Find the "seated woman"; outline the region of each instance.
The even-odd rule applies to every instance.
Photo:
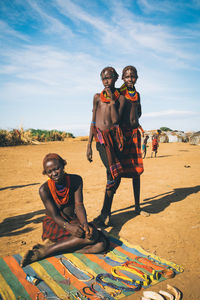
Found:
[[[89,223],[88,225],[85,208],[83,202],[82,185],[83,187],[82,179],[79,175],[65,173],[64,168],[67,162],[55,153],[48,153],[43,160],[43,174],[46,174],[50,178],[40,187],[39,192],[40,196],[46,209],[46,215],[43,220],[43,232],[42,237],[43,241],[48,239],[48,242],[43,245],[39,244],[36,245],[26,253],[22,260],[21,265],[23,267],[33,262],[56,254],[69,252],[92,253],[99,253],[105,251],[108,246],[108,241],[104,234]]]

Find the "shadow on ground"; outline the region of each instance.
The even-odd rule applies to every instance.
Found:
[[[157,155],[156,157],[152,156],[154,157],[148,156],[147,156],[143,159],[153,159],[162,158],[174,156],[175,155]]]
[[[0,223],[0,237],[9,236],[14,236],[26,233],[30,232],[35,229],[32,227],[24,228],[24,227],[33,223],[34,224],[41,223],[44,215],[45,211],[43,208],[42,210],[40,210],[25,214],[11,217],[4,219],[2,223]],[[38,215],[42,215],[40,216],[34,219],[34,217]]]
[[[159,213],[164,210],[172,203],[178,202],[183,200],[188,196],[192,194],[197,193],[200,191],[200,185],[196,186],[183,188],[178,188],[173,190],[166,193],[160,194],[153,197],[147,198],[143,200],[143,203],[141,203],[141,208],[145,211],[151,214],[155,214]],[[112,227],[109,232],[109,233],[114,235],[119,238],[119,233],[124,224],[131,219],[137,216],[137,214],[135,214],[134,210],[129,210],[130,209],[134,208],[134,204],[133,206],[130,206],[123,209],[113,211],[111,217]],[[124,211],[127,210],[128,209],[128,211]]]
[[[11,186],[0,188],[0,191],[4,190],[9,189],[13,190],[18,188],[22,188],[26,187],[41,184],[39,183],[31,183],[33,184],[19,185],[15,186]]]

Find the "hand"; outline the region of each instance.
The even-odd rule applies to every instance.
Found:
[[[87,148],[87,152],[86,155],[89,162],[90,162],[94,161],[92,159],[92,151],[91,144],[88,144]]]
[[[87,224],[89,223],[85,223],[81,226],[83,226],[83,230],[85,231],[85,236],[87,239],[91,239],[93,235],[93,228],[92,227]]]
[[[111,99],[109,104],[112,105],[116,104],[115,103],[115,99],[114,95],[111,90],[110,88],[105,88],[105,90],[107,93],[107,94]]]
[[[105,90],[107,94],[111,99],[112,100],[114,100],[113,96],[114,96],[110,88],[106,88],[103,90]]]
[[[84,238],[85,234],[85,233],[81,225],[77,224],[68,224],[68,228],[67,229],[72,235],[77,237],[80,238]]]

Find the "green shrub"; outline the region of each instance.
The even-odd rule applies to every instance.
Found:
[[[163,131],[173,131],[173,130],[167,127],[160,127],[160,130]]]

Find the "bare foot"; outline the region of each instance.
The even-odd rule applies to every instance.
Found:
[[[145,211],[141,210],[139,214],[142,216],[146,217],[150,216],[150,213],[149,213]]]
[[[102,231],[98,230],[98,239],[95,244],[90,245],[86,246],[81,249],[75,252],[91,254],[100,253],[104,253],[108,251],[110,244],[109,240],[104,234]]]
[[[28,250],[22,259],[20,266],[23,268],[24,267],[27,265],[39,260],[43,259],[45,256],[45,251],[46,247],[42,245],[38,244],[34,245],[36,246],[33,246],[32,250]]]
[[[95,218],[92,222],[97,228],[104,228],[109,227],[111,223],[110,216],[111,215],[106,216],[100,215],[99,216]]]

